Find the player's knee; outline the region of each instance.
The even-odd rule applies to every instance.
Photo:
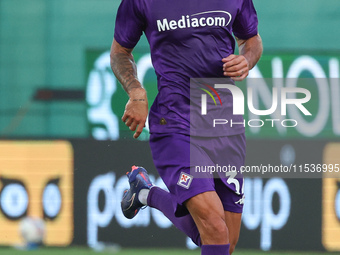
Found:
[[[228,231],[225,221],[221,219],[213,221],[212,229],[216,235],[218,235],[223,237],[227,237],[228,235]]]
[[[207,234],[208,234],[215,237],[217,239],[223,239],[227,237],[228,235],[228,230],[225,222],[223,218],[216,216],[212,215],[203,220],[204,230],[206,230]]]

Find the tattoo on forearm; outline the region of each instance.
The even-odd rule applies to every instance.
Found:
[[[138,82],[137,75],[137,70],[136,65],[132,56],[125,53],[116,53],[112,56],[111,61],[111,66],[114,73],[122,85],[125,91],[128,92],[132,89],[141,87],[140,83]]]
[[[134,99],[131,101],[145,101],[145,99]]]

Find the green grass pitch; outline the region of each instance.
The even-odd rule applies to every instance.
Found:
[[[12,248],[0,248],[0,254],[3,255],[66,255],[200,255],[200,250],[193,251],[182,249],[123,249],[118,252],[108,251],[100,252],[96,252],[92,250],[87,248],[75,247],[69,248],[45,248],[33,251],[24,251],[16,250]],[[233,255],[290,255],[316,255],[325,254],[336,255],[340,255],[340,253],[311,252],[268,252],[248,250],[238,250],[233,253]]]

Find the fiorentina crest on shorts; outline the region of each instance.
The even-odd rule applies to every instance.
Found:
[[[182,171],[177,184],[182,187],[183,187],[187,189],[189,189],[190,186],[193,179],[193,176],[190,175],[183,172]]]

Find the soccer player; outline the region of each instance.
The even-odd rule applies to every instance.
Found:
[[[245,144],[244,127],[239,125],[232,128],[224,125],[218,129],[195,136],[190,131],[190,78],[229,78],[236,81],[245,80],[249,71],[258,61],[262,53],[262,42],[257,30],[258,24],[257,15],[251,0],[122,0],[117,15],[114,38],[111,50],[111,65],[113,71],[127,93],[129,97],[122,120],[134,132],[134,139],[140,135],[147,119],[148,111],[148,104],[146,92],[137,77],[136,67],[132,52],[144,31],[150,45],[152,61],[156,72],[158,84],[158,94],[150,110],[149,116],[150,136],[150,145],[155,165],[159,173],[169,190],[168,192],[152,185],[145,168],[133,166],[128,176],[130,189],[124,193],[121,205],[124,215],[128,218],[133,218],[143,206],[147,205],[160,210],[172,221],[175,226],[186,234],[200,247],[202,255],[225,255],[233,252],[239,237],[243,204],[243,178],[229,173],[219,174],[215,176],[207,174],[206,178],[197,178],[191,174],[193,164],[190,159],[190,153],[194,153],[198,159],[208,165],[232,165],[238,168],[244,164],[245,154]],[[226,119],[234,119],[239,122],[243,119],[232,115],[232,97],[229,91],[221,94],[222,101],[227,103],[221,104],[221,110],[227,113]],[[234,35],[238,44],[240,55],[234,55],[235,42]]]

